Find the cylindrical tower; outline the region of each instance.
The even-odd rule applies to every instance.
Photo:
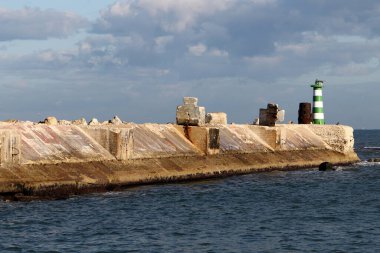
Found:
[[[299,104],[298,117],[298,124],[311,124],[312,120],[312,115],[311,111],[312,111],[311,103],[304,102]]]
[[[312,109],[313,117],[313,124],[317,124],[324,125],[325,123],[324,117],[323,100],[322,91],[323,85],[323,81],[317,79],[314,85],[311,85],[312,88],[313,86],[313,111]]]

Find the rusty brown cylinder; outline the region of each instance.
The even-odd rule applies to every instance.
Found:
[[[311,104],[312,103],[308,103],[304,102],[299,104],[298,119],[298,124],[310,124],[312,121]]]

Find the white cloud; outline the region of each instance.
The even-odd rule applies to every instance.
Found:
[[[198,17],[202,15],[209,15],[219,11],[222,11],[228,8],[228,6],[234,1],[228,0],[210,0],[206,1],[202,0],[159,0],[161,1],[153,0],[140,0],[138,4],[140,7],[146,10],[153,16],[162,15],[162,13],[173,13],[175,17],[174,21],[167,21],[163,23],[165,30],[175,32],[181,32],[188,28],[196,23]]]
[[[353,76],[368,75],[373,72],[378,70],[379,66],[379,62],[380,63],[378,58],[372,57],[374,58],[372,58],[365,62],[349,62],[346,64],[337,66],[333,69],[333,73],[332,74],[339,76]]]
[[[220,11],[226,10],[236,0],[210,0],[206,1],[202,0],[127,0],[123,1],[118,1],[111,5],[110,5],[108,9],[102,12],[102,18],[97,22],[106,28],[114,17],[125,17],[143,15],[144,13],[148,13],[150,19],[156,20],[160,27],[168,32],[182,32],[196,24],[199,17],[213,14]]]
[[[61,12],[49,9],[47,10],[43,10],[36,8],[25,8],[17,10],[13,10],[1,8],[0,11],[0,35],[0,41],[12,40],[21,39],[19,40],[34,39],[38,39],[38,40],[57,37],[57,38],[66,37],[79,31],[79,30],[88,26],[88,21],[82,17],[73,13],[67,12]]]
[[[174,36],[168,35],[166,36],[161,36],[157,37],[154,39],[155,43],[155,51],[158,53],[163,53],[165,51],[166,47],[169,43],[173,41]]]
[[[110,14],[116,16],[127,16],[133,14],[133,12],[129,3],[125,2],[117,2],[112,5],[111,6],[109,10]]]
[[[272,66],[277,65],[281,63],[283,59],[281,56],[277,56],[277,55],[275,56],[258,56],[248,57],[244,57],[244,60],[248,63],[254,66]]]
[[[205,44],[199,43],[198,44],[191,46],[188,47],[189,52],[193,55],[198,56],[202,56],[207,50],[207,46],[203,45]]]
[[[271,5],[277,3],[277,0],[250,0],[250,2],[254,3],[252,4],[261,5]]]
[[[276,51],[281,52],[287,52],[285,51],[291,52],[298,55],[303,55],[307,53],[310,50],[311,46],[309,43],[301,43],[287,44],[283,44],[275,43],[275,45]]]
[[[227,57],[229,55],[227,51],[218,49],[213,48],[215,49],[211,49],[210,51],[210,55],[218,57]]]

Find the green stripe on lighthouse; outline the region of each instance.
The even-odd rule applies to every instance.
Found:
[[[323,94],[322,96],[323,81],[317,79],[314,85],[311,85],[312,88],[313,86],[313,111],[312,109],[313,115],[313,124],[318,124],[322,125],[325,124],[324,116],[323,103]]]
[[[323,108],[313,107],[313,113],[324,113]]]

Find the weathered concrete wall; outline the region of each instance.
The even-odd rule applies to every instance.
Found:
[[[201,155],[198,149],[176,129],[176,125],[166,124],[123,124],[125,125],[111,126],[94,126],[82,127],[82,129],[98,142],[113,155],[117,157],[118,160],[135,159],[141,159],[167,157],[188,156]]]
[[[213,127],[202,127],[180,126],[176,126],[177,131],[179,132],[195,146],[202,155],[212,155],[219,154],[220,150],[220,129]]]
[[[4,125],[0,125],[0,132],[6,131],[11,131],[11,134],[13,142],[19,138],[21,143],[18,147],[13,145],[11,146],[19,149],[20,157],[19,159],[21,164],[40,163],[75,162],[95,161],[104,160],[109,160],[116,159],[109,152],[85,133],[77,126],[70,126],[58,125],[52,126],[41,124],[36,125],[28,124],[12,124]],[[14,157],[15,148],[13,148],[12,154]]]
[[[333,150],[344,153],[353,152],[353,131],[351,127],[330,125],[325,126],[307,125],[279,125],[275,127],[248,125],[223,125],[212,127],[181,126],[169,124],[131,124],[92,126],[55,125],[10,124],[0,125],[1,163],[19,163],[23,164],[34,163],[79,162],[85,161],[143,159],[154,158],[208,155],[216,154],[266,152],[271,152],[287,150],[309,150],[322,149]]]
[[[241,153],[264,152],[269,152],[274,151],[273,146],[270,145],[273,143],[272,137],[267,143],[267,140],[261,138],[260,134],[262,135],[264,131],[262,127],[258,126],[240,125],[229,125],[224,127],[220,128],[220,133],[221,151],[223,154],[234,153]],[[268,128],[268,134],[273,131]],[[258,133],[255,129],[259,129]]]
[[[346,126],[278,125],[274,127],[247,125],[224,125],[201,127],[166,124],[128,124],[88,126],[30,124],[14,123],[16,124],[0,124],[0,194],[17,193],[33,193],[50,192],[51,188],[58,189],[69,187],[69,192],[84,188],[103,187],[141,183],[189,179],[264,170],[298,168],[316,166],[325,161],[337,164],[345,164],[355,162],[358,158],[353,149],[353,129]]]
[[[352,128],[348,126],[338,125],[306,125],[310,130],[322,139],[328,146],[334,150],[345,153],[353,152],[354,142],[354,137]]]

